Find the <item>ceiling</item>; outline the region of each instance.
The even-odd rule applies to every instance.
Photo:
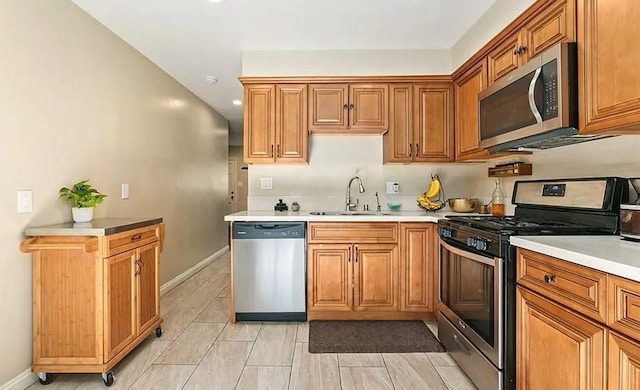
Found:
[[[76,4],[152,61],[229,120],[232,133],[242,132],[242,106],[232,105],[234,99],[242,100],[242,86],[237,78],[242,74],[242,51],[322,50],[394,50],[449,49],[496,0],[231,0],[215,2],[205,0],[71,0]],[[208,75],[218,79],[214,85],[207,82]]]

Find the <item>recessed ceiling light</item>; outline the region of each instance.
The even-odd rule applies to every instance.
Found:
[[[218,82],[218,79],[214,76],[207,76],[206,75],[205,80],[208,84],[214,84]]]
[[[221,0],[209,0],[210,2],[217,3],[223,1]]]
[[[237,106],[242,105],[242,101],[237,99],[235,100],[234,101],[233,99],[232,104]]]

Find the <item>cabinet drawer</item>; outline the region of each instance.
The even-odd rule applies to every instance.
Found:
[[[105,257],[109,257],[153,242],[160,239],[160,224],[123,232],[107,236],[106,239],[106,252]]]
[[[604,324],[606,316],[606,274],[592,269],[527,250],[519,249],[517,259],[517,282],[526,287],[598,321]]]
[[[309,243],[331,242],[350,243],[354,242],[363,243],[397,243],[398,239],[398,223],[344,223],[339,222],[335,223],[309,223],[308,239]]]
[[[640,341],[640,283],[608,274],[608,308],[607,323],[611,328]]]

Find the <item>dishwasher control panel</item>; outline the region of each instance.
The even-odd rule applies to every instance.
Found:
[[[234,223],[233,228],[233,239],[280,239],[289,238],[296,239],[305,238],[305,223],[281,223],[283,222],[273,223],[265,222],[263,223]]]

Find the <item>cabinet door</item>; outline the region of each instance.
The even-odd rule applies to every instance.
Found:
[[[274,162],[275,150],[275,85],[271,84],[265,85],[252,85],[245,87],[245,94],[244,101],[245,105],[244,114],[244,161],[247,163],[265,163]]]
[[[398,265],[397,244],[354,244],[354,311],[398,311]]]
[[[579,59],[580,128],[582,133],[592,133],[603,132],[615,134],[632,133],[638,134],[640,130],[640,73],[637,68],[640,61],[640,40],[636,38],[640,23],[640,8],[636,0],[607,1],[603,0],[587,0],[578,2],[578,40],[581,44]]]
[[[349,124],[348,119],[349,106],[348,101],[348,84],[309,84],[309,98],[310,102],[309,109],[309,130],[312,132],[338,132],[346,130]]]
[[[557,43],[565,41],[574,42],[576,37],[575,12],[575,1],[569,0],[570,1],[562,0],[549,7],[525,26],[522,33],[523,44],[525,48],[524,54],[524,62],[538,55],[552,46]]]
[[[413,114],[412,116],[413,89],[412,84],[397,84],[392,83],[389,86],[389,130],[383,137],[384,146],[383,153],[383,163],[408,163],[412,161],[414,151],[413,130]]]
[[[608,381],[608,389],[625,390],[633,390],[640,389],[640,343],[627,338],[615,332],[610,331],[608,335]]]
[[[105,326],[105,361],[109,360],[130,343],[137,336],[136,317],[136,296],[135,263],[137,256],[137,250],[131,250],[105,259],[105,291],[106,295],[104,320]]]
[[[414,140],[415,152],[413,156],[413,161],[420,162],[449,162],[454,160],[453,123],[454,110],[453,103],[453,83],[430,83],[428,84],[415,84],[414,89]]]
[[[604,361],[605,331],[604,327],[588,319],[523,288],[517,287],[517,356],[517,388],[522,390],[573,389],[605,389]]]
[[[308,310],[315,311],[328,310],[332,311],[341,310],[347,311],[351,310],[353,300],[352,295],[353,282],[352,257],[352,246],[348,244],[308,244],[308,273],[309,277],[308,284]]]
[[[434,291],[435,275],[437,267],[437,253],[435,249],[434,239],[435,225],[430,223],[401,223],[400,230],[400,307],[401,311],[415,311],[426,312],[433,311],[434,305]]]
[[[276,86],[276,162],[307,162],[308,144],[307,117],[307,88],[306,84],[285,84]]]
[[[138,307],[137,314],[138,334],[144,331],[156,321],[160,316],[159,295],[159,277],[158,273],[159,243],[155,243],[139,248],[138,253],[137,264],[134,264],[137,276],[137,301]]]
[[[520,34],[516,33],[502,41],[500,44],[487,55],[488,79],[488,85],[493,84],[493,82],[519,67],[524,63],[523,57],[517,50],[522,46]]]
[[[388,84],[351,84],[349,87],[349,124],[350,130],[354,130],[358,132],[363,132],[380,133],[388,128]]]
[[[478,95],[487,85],[486,59],[480,62],[459,77],[455,81],[455,114],[456,160],[483,158],[489,157],[489,153],[479,147],[479,107]]]

